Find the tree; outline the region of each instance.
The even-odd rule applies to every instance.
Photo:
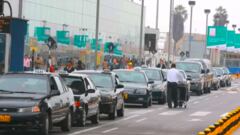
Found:
[[[187,20],[188,16],[187,10],[181,5],[179,5],[175,7],[173,19],[173,31],[174,47],[174,56],[176,53],[176,45],[179,40],[183,37],[184,33],[184,22]]]
[[[213,20],[214,22],[214,26],[225,26],[227,22],[228,18],[228,14],[226,9],[221,6],[216,9],[216,14],[215,12]]]

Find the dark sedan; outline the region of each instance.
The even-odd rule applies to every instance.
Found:
[[[153,84],[153,81],[148,81],[148,79],[144,71],[126,70],[122,69],[124,70],[116,70],[114,71],[119,77],[120,82],[124,84],[125,88],[125,90],[128,94],[128,98],[124,100],[126,104],[140,104],[144,107],[146,108],[152,105],[152,91],[150,83]]]

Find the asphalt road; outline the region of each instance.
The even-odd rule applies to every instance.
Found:
[[[215,122],[222,116],[226,115],[226,113],[234,109],[240,105],[239,99],[240,97],[240,92],[239,85],[240,80],[236,80],[238,81],[234,81],[232,87],[222,88],[217,91],[212,91],[212,93],[201,96],[191,96],[187,109],[168,109],[166,105],[154,105],[147,109],[135,106],[133,107],[127,107],[126,110],[125,117],[114,120],[115,121],[107,120],[106,116],[101,116],[101,123],[98,125],[87,124],[85,128],[73,127],[72,131],[68,133],[63,133],[59,128],[55,128],[51,131],[50,135],[196,135],[200,131],[204,129]],[[17,131],[10,133],[0,132],[0,134],[7,135],[33,135],[35,132],[21,132]]]

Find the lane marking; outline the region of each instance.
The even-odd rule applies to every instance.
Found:
[[[200,119],[192,119],[187,121],[194,122],[198,122],[203,120]]]
[[[134,116],[130,116],[126,118],[122,119],[124,121],[135,118],[141,116],[139,115],[132,115]]]
[[[157,115],[169,116],[176,115],[182,113],[184,111],[167,111],[165,112],[160,113]]]
[[[146,120],[146,118],[144,118],[137,120],[136,123],[139,123]]]
[[[76,135],[80,134],[94,130],[98,129],[103,127],[105,125],[100,125],[102,126],[93,127],[91,128],[78,131],[68,134],[69,135]]]
[[[217,94],[215,97],[216,98],[218,98]]]
[[[194,113],[193,113],[189,116],[194,116],[201,117],[206,116],[212,113],[210,112],[199,111]]]
[[[120,128],[115,127],[117,128],[113,128],[108,130],[103,131],[102,133],[108,133],[116,130]]]
[[[194,102],[192,103],[194,104],[198,104],[200,102],[196,101]]]

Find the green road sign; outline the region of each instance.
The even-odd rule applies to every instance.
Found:
[[[122,56],[123,54],[122,47],[121,49],[121,44],[120,43],[116,43],[115,46],[114,50],[114,54],[117,55]]]
[[[226,44],[227,30],[227,28],[223,26],[210,26],[208,27],[207,42],[207,47],[215,47],[217,46]]]
[[[227,31],[227,42],[226,43],[228,48],[231,48],[229,47],[233,48],[235,45],[235,40],[236,36],[235,35],[235,31]]]
[[[69,45],[70,43],[70,32],[68,31],[57,31],[56,36],[57,34],[57,42],[62,44],[66,44]]]
[[[80,48],[86,48],[86,46],[88,39],[88,35],[75,35],[74,38],[74,45]]]
[[[38,41],[45,41],[49,38],[50,32],[51,29],[48,27],[35,27],[34,36]]]
[[[90,41],[91,47],[92,50],[96,50],[96,39],[93,39]],[[104,40],[100,39],[98,41],[98,51],[102,50],[101,49],[101,45],[103,41]]]
[[[236,49],[240,49],[240,34],[235,34],[235,47]]]

